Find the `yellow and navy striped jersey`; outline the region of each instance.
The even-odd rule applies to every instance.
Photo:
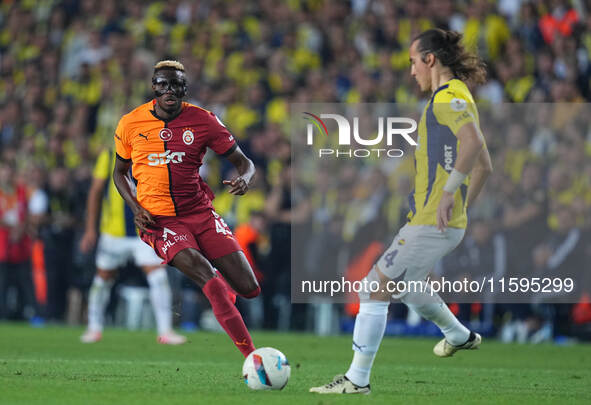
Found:
[[[105,149],[100,154],[95,165],[93,176],[95,178],[106,180],[102,204],[100,227],[100,232],[116,237],[137,236],[133,213],[121,196],[116,188],[112,178],[112,174],[115,162],[116,156],[114,149]]]
[[[437,208],[442,196],[443,188],[455,164],[459,146],[459,141],[456,137],[457,133],[463,125],[473,122],[479,131],[479,118],[475,103],[467,86],[459,79],[453,78],[437,89],[424,109],[418,128],[418,145],[415,152],[415,163],[416,169],[415,188],[409,196],[410,211],[408,216],[410,225],[437,225]],[[455,202],[448,226],[455,228],[463,228],[467,227],[466,203],[467,191],[469,180],[469,175],[454,195]]]

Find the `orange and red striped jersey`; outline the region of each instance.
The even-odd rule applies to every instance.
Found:
[[[164,215],[169,216],[186,215],[200,207],[210,207],[213,194],[199,175],[199,169],[208,146],[219,155],[227,156],[237,148],[234,138],[218,118],[211,112],[183,101],[182,112],[174,119],[166,121],[158,117],[154,111],[155,99],[123,116],[119,122],[115,135],[115,141],[117,158],[132,162],[132,175],[137,181],[137,199],[141,206],[154,215]]]

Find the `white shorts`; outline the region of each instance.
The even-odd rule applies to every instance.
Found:
[[[152,247],[145,243],[138,237],[116,237],[106,234],[101,234],[99,239],[96,256],[96,268],[103,270],[114,270],[125,265],[130,258],[133,258],[135,265],[139,267],[161,265],[162,259],[158,257]]]
[[[378,260],[377,265],[380,271],[390,279],[398,281],[420,281],[424,280],[440,259],[459,245],[465,233],[465,229],[453,228],[448,228],[442,233],[434,226],[420,226],[405,224],[400,230],[391,244]],[[395,299],[401,297],[395,295]]]

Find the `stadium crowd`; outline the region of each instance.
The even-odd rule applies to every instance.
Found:
[[[293,102],[365,103],[372,102],[422,103],[425,99],[409,74],[408,48],[413,37],[430,26],[462,31],[466,47],[480,55],[489,67],[489,81],[473,90],[479,104],[507,108],[501,103],[570,103],[566,104],[540,104],[527,119],[499,120],[501,128],[483,129],[496,169],[477,205],[471,208],[472,222],[463,245],[440,266],[473,275],[502,264],[524,275],[535,268],[550,272],[557,266],[583,267],[591,254],[591,128],[584,120],[591,91],[591,1],[544,0],[458,1],[318,0],[270,1],[186,1],[2,0],[0,10],[0,319],[27,319],[79,323],[94,270],[92,255],[81,254],[78,246],[83,230],[86,199],[94,162],[101,149],[110,147],[119,117],[152,97],[150,79],[156,61],[175,58],[185,65],[189,81],[188,101],[217,113],[258,168],[257,182],[245,196],[237,198],[225,192],[221,180],[230,177],[231,166],[219,158],[208,159],[201,172],[217,196],[213,203],[247,251],[262,286],[263,296],[258,312],[248,308],[247,323],[269,328],[310,328],[307,305],[290,305],[291,228],[322,227],[328,236],[308,252],[310,265],[338,265],[326,253],[333,236],[349,245],[349,264],[376,246],[354,244],[370,231],[380,228],[372,238],[385,243],[404,220],[413,162],[407,158],[394,173],[380,166],[354,167],[335,178],[318,172],[315,182],[325,182],[324,193],[306,194],[307,185],[292,174],[288,106]],[[456,305],[463,318],[495,327],[505,340],[544,340],[556,335],[590,334],[591,300],[581,295],[579,302],[567,305]],[[345,210],[352,199],[365,197],[379,190],[379,196],[373,200],[375,216]],[[380,211],[388,221],[377,228],[375,221]],[[190,288],[181,281],[179,290]]]

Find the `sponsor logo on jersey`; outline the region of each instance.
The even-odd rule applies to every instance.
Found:
[[[176,236],[177,234],[177,233],[173,231],[168,228],[164,227],[163,230],[163,234],[162,236],[165,241],[168,239],[168,235]]]
[[[167,141],[171,140],[173,135],[172,131],[168,128],[162,128],[159,133],[159,136],[161,140],[166,142]]]
[[[452,166],[453,160],[453,147],[449,145],[444,145],[444,168],[446,171],[450,171],[454,168]]]
[[[163,165],[171,163],[182,163],[183,157],[187,154],[184,152],[171,152],[169,149],[164,152],[160,153],[153,153],[148,155],[149,165],[154,166]]]
[[[194,139],[194,134],[192,130],[190,129],[188,129],[184,131],[182,135],[183,142],[187,145],[191,145],[193,143]]]
[[[146,142],[148,139],[147,135],[145,135],[141,133],[139,133],[138,136],[141,137],[145,138]]]
[[[178,242],[184,241],[188,241],[188,236],[185,234],[179,235],[173,231],[168,228],[164,227],[162,236],[164,243],[161,249],[163,254],[166,254],[169,248],[173,246]],[[170,234],[170,239],[169,237]]]

